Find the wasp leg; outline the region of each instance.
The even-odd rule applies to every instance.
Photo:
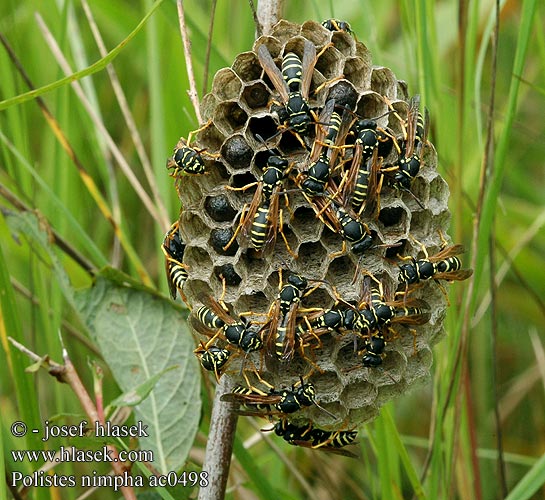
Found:
[[[242,228],[246,222],[244,215],[248,209],[248,204],[245,204],[242,209],[241,216],[239,223],[232,237],[229,241],[223,248],[224,252],[225,251],[232,245],[239,233]]]

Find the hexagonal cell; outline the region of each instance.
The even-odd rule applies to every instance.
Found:
[[[405,100],[405,102],[408,98],[408,86],[406,82],[402,80],[398,80],[397,83],[396,94],[396,98],[401,100]]]
[[[384,368],[381,379],[385,383],[380,385],[378,389],[378,393],[376,403],[379,407],[383,405],[395,397],[397,397],[407,391],[407,384],[405,380],[400,380],[394,384],[392,380],[398,380],[394,374],[389,380],[388,384],[386,380],[388,376],[388,372]]]
[[[316,62],[315,67],[322,74],[327,81],[343,74],[343,56],[335,47],[329,47],[322,53]]]
[[[255,147],[263,147],[262,139],[266,142],[276,135],[278,130],[278,125],[271,115],[268,114],[264,115],[251,117],[248,123],[248,130],[255,141]]]
[[[331,33],[326,30],[318,23],[314,21],[307,21],[302,25],[301,30],[301,35],[312,42],[317,46],[323,46],[328,43],[331,35]]]
[[[213,123],[209,123],[200,130],[195,136],[196,141],[200,146],[205,145],[207,151],[214,153],[219,151],[221,145],[225,137]]]
[[[232,238],[234,234],[233,228],[215,228],[210,232],[209,244],[218,254],[223,255],[231,256],[235,255],[238,249],[238,244],[236,240],[233,241],[227,249],[223,248],[228,245]]]
[[[262,71],[259,61],[255,53],[251,51],[238,54],[231,67],[234,72],[245,82],[247,82],[259,79]]]
[[[352,83],[360,92],[370,88],[371,68],[365,65],[364,61],[360,57],[350,58],[345,60],[343,72],[344,77]]]
[[[268,149],[259,151],[255,154],[254,159],[254,165],[260,172],[264,172],[268,165],[269,160],[273,155],[277,156],[281,155],[279,151],[274,149]]]
[[[212,219],[218,222],[232,221],[237,213],[235,209],[231,206],[227,197],[224,193],[219,195],[209,196],[206,197],[204,205],[206,211]]]
[[[319,400],[325,403],[335,401],[339,396],[343,388],[341,381],[335,372],[331,371],[325,371],[325,372],[313,374],[310,381],[316,386],[319,397]]]
[[[381,209],[379,216],[380,221],[384,227],[389,227],[397,225],[404,225],[406,218],[406,212],[403,206],[392,206],[390,207],[386,207]]]
[[[358,373],[358,369],[362,369],[361,356],[355,350],[355,343],[351,341],[349,343],[347,338],[348,343],[339,349],[335,363],[336,366],[345,374],[354,375]],[[356,339],[359,343],[359,339],[353,335],[351,335],[352,339]]]
[[[290,222],[292,229],[302,241],[316,241],[318,240],[323,227],[322,223],[316,219],[315,214],[313,209],[307,206],[301,206],[294,211],[294,215]]]
[[[280,20],[273,28],[271,31],[271,35],[277,38],[284,43],[288,39],[292,38],[300,34],[301,29],[300,25],[284,20]]]
[[[307,242],[300,245],[298,253],[298,257],[300,262],[304,262],[306,268],[320,269],[325,260],[327,256],[327,252],[323,246],[318,240],[314,242]]]
[[[238,286],[242,279],[237,273],[234,268],[232,264],[228,263],[221,266],[214,267],[214,273],[220,281],[224,278],[226,285],[231,286]]]
[[[237,134],[230,137],[225,141],[221,148],[221,153],[230,166],[236,169],[247,169],[250,165],[253,155],[253,151],[245,140],[243,136]]]
[[[214,292],[210,286],[209,282],[207,277],[203,277],[199,279],[192,279],[185,284],[184,291],[189,298],[193,297],[193,304],[197,303],[196,297],[207,297],[214,296]]]
[[[345,56],[350,56],[356,52],[355,47],[355,42],[352,36],[345,32],[334,32],[332,36],[331,40],[337,50]]]
[[[367,92],[361,96],[357,106],[357,114],[363,118],[372,119],[376,119],[382,116],[388,112],[388,106],[384,101],[381,96],[374,92]]]
[[[264,35],[264,36],[259,37],[256,41],[253,46],[253,51],[257,54],[260,46],[265,45],[270,54],[273,59],[278,58],[281,52],[282,52],[283,44],[280,40],[271,36]]]
[[[242,82],[234,71],[229,68],[223,68],[218,71],[214,77],[212,88],[212,93],[221,101],[237,99],[242,88]]]
[[[180,219],[180,231],[184,242],[188,242],[193,241],[199,238],[202,240],[208,232],[208,228],[201,218],[200,212],[186,209],[181,212]]]
[[[184,264],[186,264],[191,272],[192,280],[194,276],[197,280],[202,279],[208,282],[209,280],[209,276],[208,272],[212,263],[209,255],[203,248],[197,247],[191,247],[187,246],[184,255]]]
[[[335,431],[339,430],[339,426],[345,424],[348,411],[340,402],[334,402],[327,404],[320,404],[320,406],[336,417],[333,421],[331,416],[323,410],[314,405],[308,409],[307,414],[314,426],[324,430],[330,430]]]
[[[206,121],[211,120],[213,112],[216,106],[217,106],[218,100],[212,93],[207,93],[203,98],[200,104],[200,108],[203,119]]]
[[[392,101],[391,106],[395,112],[388,115],[388,126],[396,135],[399,141],[400,141],[399,137],[402,137],[403,131],[401,124],[400,119],[405,120],[407,115],[408,107],[407,102],[403,101]]]
[[[387,97],[390,99],[396,99],[397,93],[397,80],[391,69],[384,67],[373,67],[371,73],[371,89],[379,94]]]
[[[365,381],[360,381],[362,382],[353,383],[347,386],[343,392],[341,398],[345,406],[350,409],[359,408],[373,404],[377,397],[377,388],[373,385]]]
[[[240,107],[238,103],[230,101],[232,102],[222,102],[217,107],[214,116],[214,123],[228,135],[241,128],[244,126],[248,118],[247,113]]]
[[[344,290],[353,290],[353,296],[355,293],[354,286],[352,282],[355,275],[356,267],[350,258],[346,255],[336,258],[330,263],[325,278],[329,283],[333,283],[338,290],[342,294]],[[350,300],[354,298],[354,296],[350,297],[343,295],[343,298]]]
[[[344,107],[347,105],[351,110],[355,109],[358,96],[357,92],[354,88],[352,84],[347,80],[340,80],[340,81],[331,86],[328,93],[327,100],[334,99],[337,106]]]
[[[250,294],[242,294],[238,301],[238,308],[240,309],[239,313],[246,312],[252,312],[257,313],[257,316],[260,316],[260,321],[265,321],[266,317],[261,314],[266,314],[269,309],[271,302],[262,291],[257,292]]]
[[[290,130],[283,133],[277,147],[280,152],[285,156],[289,156],[301,152],[305,152],[306,149],[297,138],[294,132]]]
[[[328,309],[332,307],[335,301],[328,289],[324,288],[317,288],[304,298],[305,307],[314,308]],[[318,283],[309,282],[309,289],[314,288]]]
[[[235,188],[243,188],[251,184],[256,182],[257,180],[254,175],[250,172],[244,172],[246,173],[237,174],[233,175],[232,179],[231,186]],[[248,191],[249,194],[253,195],[253,191]]]
[[[379,409],[375,405],[372,405],[350,410],[348,426],[359,426],[366,423],[371,421],[376,418],[379,414]]]
[[[265,108],[267,105],[270,97],[270,93],[263,82],[259,81],[245,86],[241,96],[241,100],[252,110],[256,109]]]
[[[415,210],[421,205],[426,206],[429,200],[430,194],[430,187],[426,180],[418,174],[411,182],[410,192],[415,196],[412,196],[408,193],[405,194],[409,195],[405,197],[406,203],[410,209]],[[416,201],[417,199],[420,203],[420,204]]]
[[[386,259],[396,259],[398,255],[405,255],[407,251],[407,241],[406,239],[402,239],[398,241],[396,245],[386,249],[385,256]]]
[[[440,200],[444,200],[448,199],[449,195],[449,189],[448,185],[444,179],[438,175],[430,183],[429,193],[430,199]]]

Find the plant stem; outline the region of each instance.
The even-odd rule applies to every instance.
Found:
[[[234,404],[221,401],[221,395],[232,392],[235,384],[233,379],[227,375],[223,375],[217,385],[213,406],[203,468],[208,474],[209,486],[200,489],[198,500],[219,500],[224,498],[230,465],[237,420],[237,415],[233,411]]]

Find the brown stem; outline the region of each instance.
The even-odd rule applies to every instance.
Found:
[[[257,10],[257,18],[262,29],[262,33],[266,35],[270,34],[272,28],[282,17],[283,8],[284,4],[284,0],[259,0]]]
[[[220,500],[224,498],[230,465],[237,420],[237,415],[233,411],[234,407],[232,403],[221,401],[221,395],[232,392],[235,384],[233,379],[227,375],[223,375],[217,386],[212,410],[210,427],[203,466],[203,470],[209,473],[209,486],[200,489],[198,500]]]
[[[42,365],[47,369],[50,374],[56,378],[59,382],[68,384],[74,392],[91,423],[99,422],[98,412],[92,400],[84,386],[68,355],[67,351],[63,347],[64,366],[52,360],[47,356],[41,357],[10,337],[8,337],[9,341],[19,350],[35,361],[42,361]],[[107,446],[113,460],[112,467],[116,475],[123,475],[126,470],[122,461],[119,461],[117,449],[112,445]],[[136,495],[133,488],[129,486],[122,486],[120,489],[123,495],[126,500],[136,500]]]

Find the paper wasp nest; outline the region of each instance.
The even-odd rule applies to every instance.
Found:
[[[398,80],[389,68],[372,66],[370,52],[348,32],[331,32],[312,20],[301,25],[281,21],[273,29],[272,33],[257,40],[252,51],[239,54],[230,68],[216,72],[211,92],[204,97],[201,107],[203,119],[210,124],[195,135],[191,145],[202,152],[207,172],[201,175],[182,174],[176,184],[183,208],[180,217],[181,236],[186,245],[184,260],[189,277],[183,289],[194,312],[210,296],[219,301],[222,294],[221,275],[227,283],[224,301],[234,316],[247,311],[263,314],[249,317],[253,321],[262,322],[278,294],[279,268],[283,271],[284,281],[290,273],[300,274],[319,287],[301,301],[302,308],[329,308],[337,301],[333,288],[346,301],[360,301],[364,275],[370,273],[382,282],[386,290],[395,291],[398,287],[399,262],[397,255],[422,256],[420,242],[433,254],[440,248],[440,229],[444,233],[449,223],[448,186],[436,171],[437,157],[431,142],[425,149],[420,171],[411,184],[412,194],[392,189],[385,180],[380,197],[380,214],[377,220],[365,220],[373,234],[374,246],[359,257],[348,249],[343,256],[331,256],[342,249],[342,239],[319,220],[292,178],[308,168],[309,153],[290,130],[277,134],[279,119],[271,109],[271,101],[279,101],[278,93],[258,61],[257,48],[264,43],[277,63],[290,51],[302,55],[305,39],[313,43],[317,53],[330,44],[316,61],[310,91],[309,105],[318,115],[327,100],[334,98],[337,106],[349,105],[357,118],[377,118],[378,125],[399,135],[403,133],[399,117],[406,118],[409,98],[405,82]],[[314,405],[295,413],[290,419],[311,420],[323,428],[350,428],[374,418],[382,404],[428,376],[432,358],[431,347],[442,337],[446,300],[435,280],[429,280],[410,292],[411,296],[425,300],[429,306],[430,321],[412,331],[404,325],[395,325],[388,335],[383,364],[375,369],[362,366],[361,355],[355,352],[353,335],[333,332],[320,335],[323,347],[308,350],[309,361],[296,353],[290,362],[278,362],[276,367],[264,364],[262,351],[233,356],[225,371],[238,378],[241,362],[246,369],[259,368],[262,377],[277,388],[290,388],[303,375],[315,385],[318,402],[337,417],[336,421]],[[225,186],[242,187],[261,179],[271,149],[292,163],[290,178],[283,182],[290,207],[285,207],[284,194],[280,198],[286,239],[297,258],[290,256],[280,235],[270,253],[259,258],[243,234],[226,250],[222,250],[237,227],[243,206],[251,202],[255,187],[244,190],[229,190]],[[305,140],[310,148],[317,124],[313,123]],[[397,153],[393,150],[384,160],[385,165]],[[397,114],[389,113],[388,100]]]

